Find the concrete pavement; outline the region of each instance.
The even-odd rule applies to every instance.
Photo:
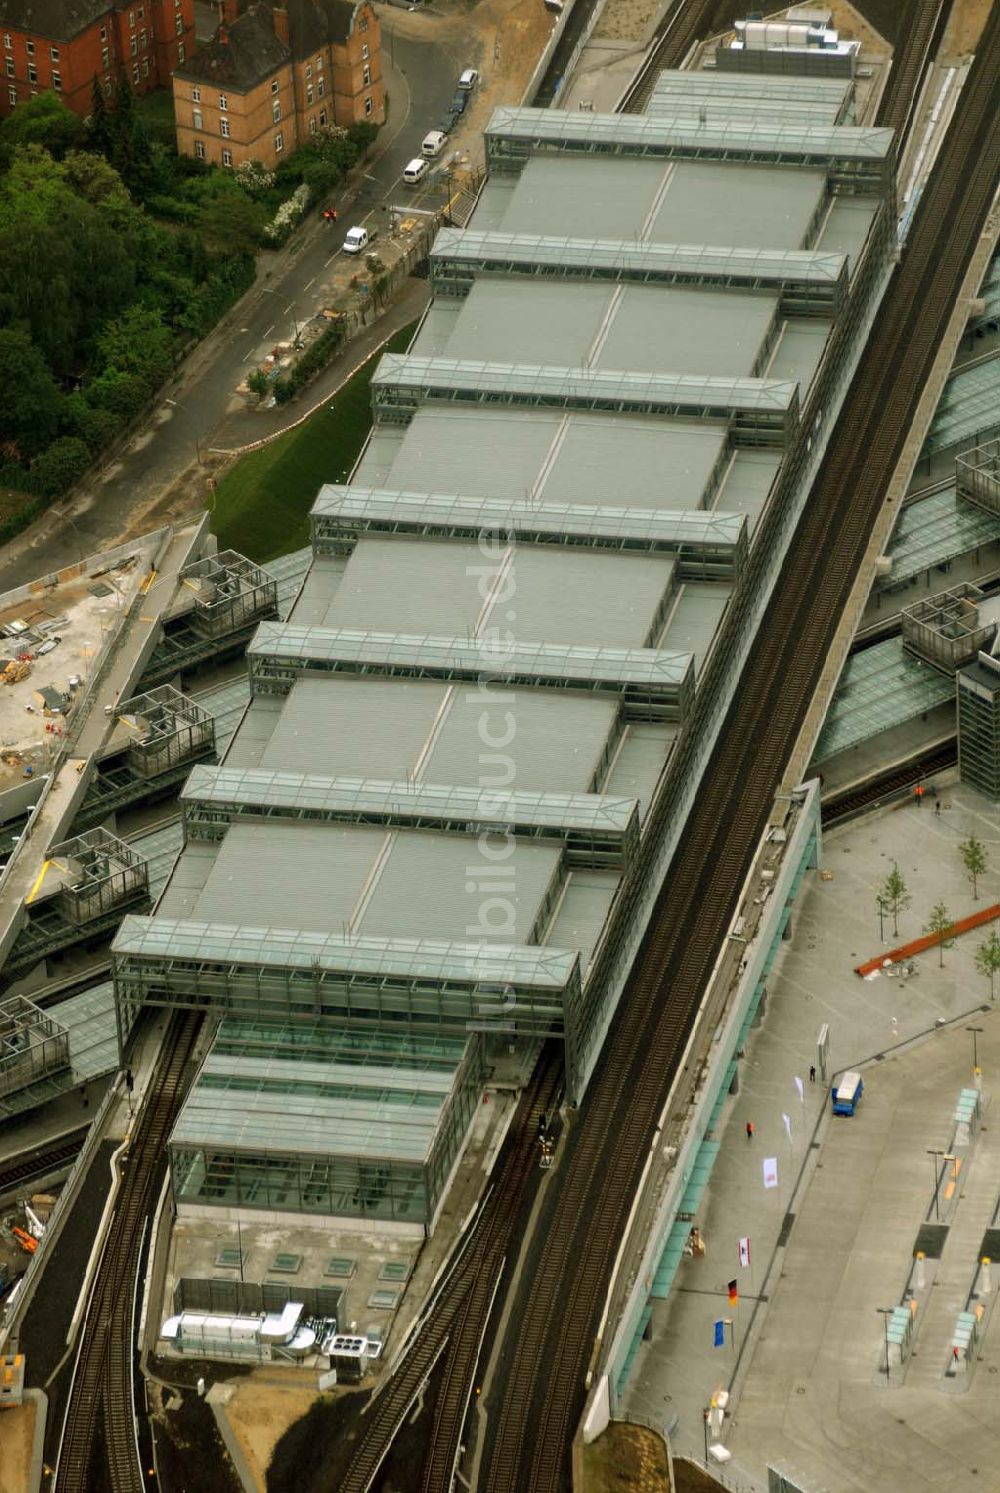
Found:
[[[717,1133],[722,1149],[695,1221],[708,1244],[704,1258],[684,1261],[669,1301],[655,1305],[651,1342],[640,1349],[626,1401],[626,1409],[663,1427],[676,1422],[675,1450],[703,1459],[702,1411],[720,1386],[731,1389],[733,1414],[723,1435],[737,1480],[764,1488],[768,1461],[799,1469],[805,1488],[839,1493],[878,1485],[883,1493],[989,1487],[1000,1456],[1000,1430],[994,1412],[1000,1338],[991,1325],[964,1393],[952,1394],[942,1377],[956,1316],[965,1303],[984,1229],[998,1203],[1000,1135],[993,1136],[991,1091],[1000,1084],[1000,1023],[973,955],[987,930],[967,935],[945,952],[943,969],[934,950],[921,958],[913,978],[860,980],[853,965],[921,931],[932,903],[942,898],[955,916],[1000,900],[1000,814],[974,791],[958,784],[941,790],[942,813],[908,804],[826,835],[821,870],[809,874],[793,916],[793,931],[769,979],[767,1018],[750,1042],[739,1094],[731,1099]],[[879,1370],[883,1327],[876,1309],[900,1303],[918,1230],[932,1206],[931,1148],[948,1148],[957,1093],[972,1082],[972,1024],[984,1028],[978,1039],[987,1108],[984,1127],[975,1145],[905,1381],[887,1394]],[[829,1022],[831,1070],[861,1066],[867,1089],[856,1117],[832,1119],[826,1085],[809,1082],[817,1029]],[[909,885],[913,905],[881,942],[874,893],[896,859]],[[972,832],[985,843],[991,866],[974,900],[956,848]],[[735,1323],[735,1347],[713,1348],[713,1323],[721,1318]],[[764,1191],[763,1158],[778,1157],[780,1187]],[[751,1239],[751,1269],[739,1267],[739,1238]],[[734,1310],[728,1303],[727,1282],[736,1278],[741,1299]],[[748,1119],[757,1127],[752,1142],[744,1134]]]

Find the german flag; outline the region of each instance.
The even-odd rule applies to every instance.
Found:
[[[728,1286],[728,1297],[730,1305],[735,1306],[738,1302],[738,1281],[734,1279],[729,1281]]]

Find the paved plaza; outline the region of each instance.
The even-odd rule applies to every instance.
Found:
[[[911,802],[832,832],[825,838],[820,868],[805,879],[787,940],[769,979],[766,1017],[748,1043],[739,1086],[719,1129],[720,1152],[696,1221],[706,1241],[706,1254],[683,1263],[669,1301],[655,1303],[651,1338],[638,1357],[624,1409],[673,1430],[675,1450],[704,1458],[703,1410],[719,1387],[731,1390],[730,1415],[721,1438],[733,1454],[728,1473],[740,1485],[765,1487],[767,1463],[784,1464],[813,1493],[871,1489],[875,1477],[881,1493],[998,1487],[1000,1330],[988,1326],[962,1375],[948,1374],[956,1317],[967,1304],[983,1239],[1000,1200],[1000,1128],[993,1125],[993,1096],[1000,1093],[1000,1024],[973,955],[992,925],[967,934],[945,951],[942,969],[936,949],[921,956],[910,978],[860,980],[853,966],[921,933],[932,905],[941,899],[956,918],[1000,900],[1000,812],[964,784],[939,789],[941,807]],[[949,1225],[939,1263],[932,1264],[918,1314],[915,1353],[885,1381],[882,1309],[900,1304],[910,1275],[918,1230],[933,1214],[935,1159],[926,1152],[951,1146],[957,1097],[973,1080],[973,1024],[983,1082],[983,1122],[956,1185],[943,1181],[938,1205]],[[828,1085],[808,1080],[822,1023],[830,1027],[830,1072],[860,1067],[866,1090],[853,1118],[831,1117]],[[881,944],[875,892],[896,859],[913,900],[894,939],[890,918]],[[957,848],[972,832],[985,846],[989,865],[975,900]],[[764,1191],[762,1161],[777,1157],[780,1187]],[[731,1320],[723,1349],[713,1348],[713,1323]],[[739,1267],[739,1238],[751,1238],[751,1268]],[[726,1283],[736,1278],[741,1300],[731,1308]]]

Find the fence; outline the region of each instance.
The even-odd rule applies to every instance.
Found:
[[[267,1282],[260,1283],[226,1279],[182,1277],[176,1281],[173,1295],[175,1312],[195,1311],[232,1315],[255,1315],[271,1312],[280,1312],[288,1302],[302,1303],[307,1316],[340,1320],[344,1296],[344,1288],[329,1286],[308,1287],[296,1285],[291,1282]]]

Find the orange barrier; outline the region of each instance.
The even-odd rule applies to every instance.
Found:
[[[899,963],[1000,917],[1000,904],[994,904],[955,922],[942,932],[923,936],[906,944],[867,961],[856,967],[856,974],[865,977],[889,964]]]

